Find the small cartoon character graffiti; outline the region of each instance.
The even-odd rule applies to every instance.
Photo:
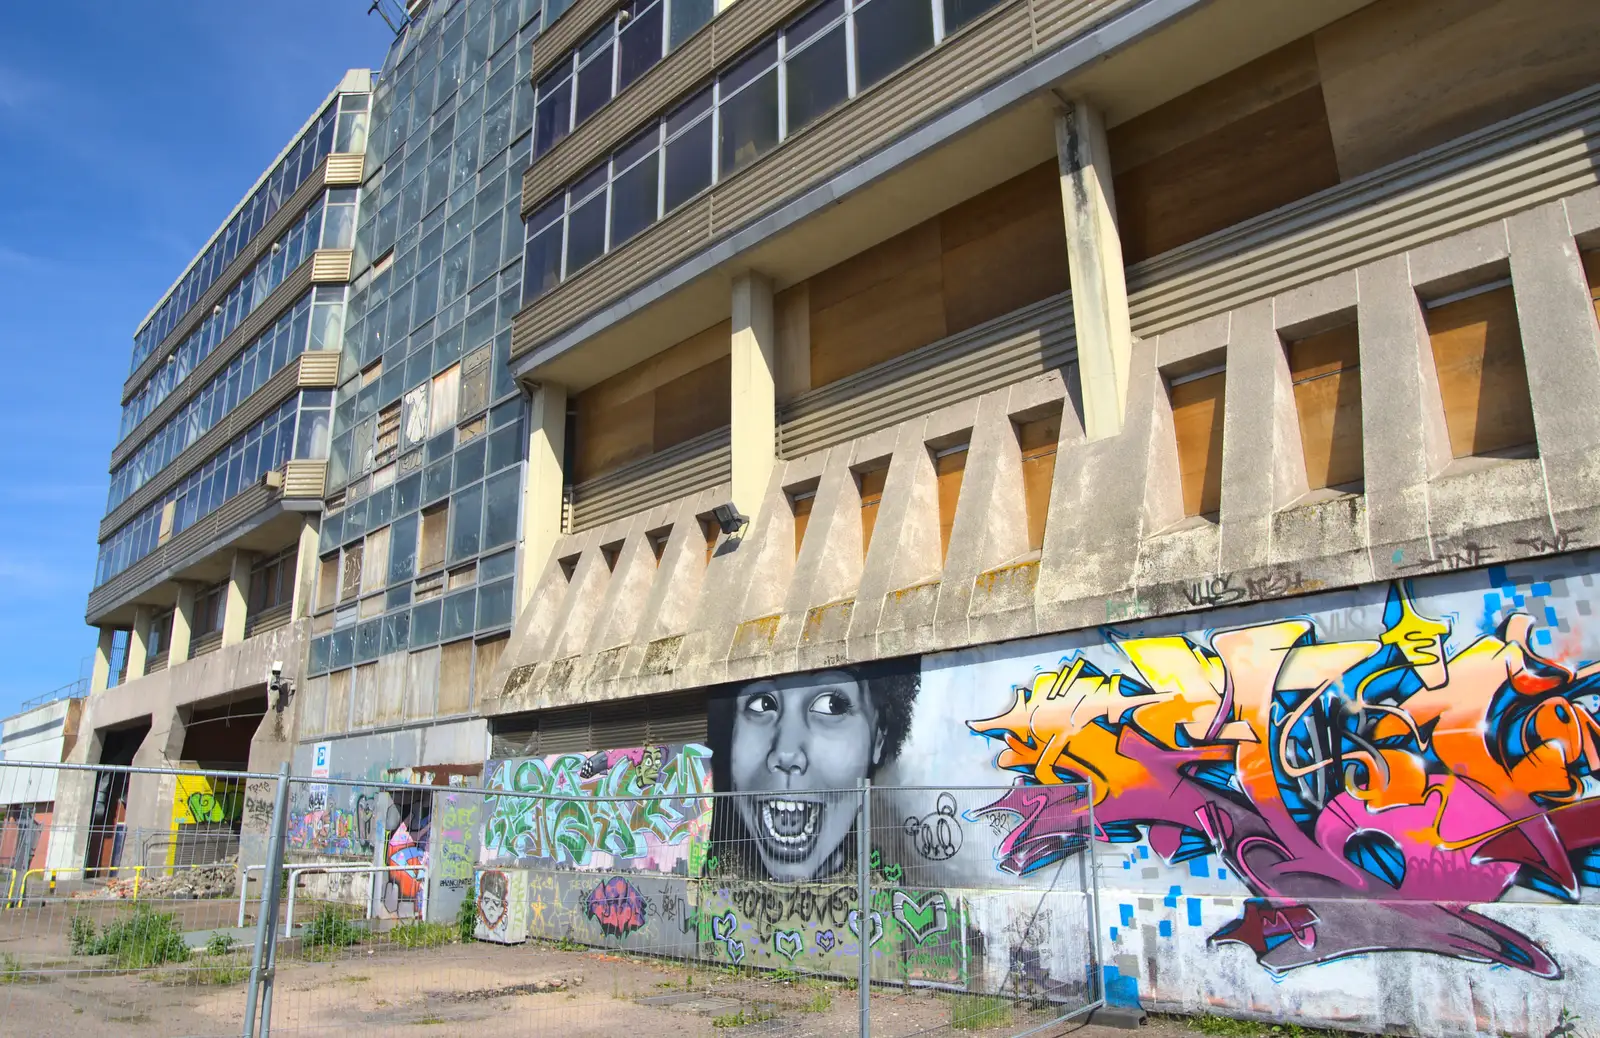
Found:
[[[426,868],[428,864],[427,840],[430,810],[427,797],[415,797],[409,804],[396,799],[389,808],[387,815],[389,833],[385,850],[385,863],[390,866],[383,891],[383,906],[391,915],[398,914],[402,900],[413,903],[417,915],[422,915],[424,910]]]
[[[507,927],[509,892],[509,883],[506,873],[499,871],[485,871],[480,874],[476,901],[479,929],[486,932],[488,936],[504,938]]]

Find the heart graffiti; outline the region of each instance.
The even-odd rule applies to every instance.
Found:
[[[833,929],[826,929],[818,932],[815,936],[816,945],[821,952],[826,953],[832,952],[836,943],[835,935]]]
[[[731,911],[711,918],[711,930],[713,939],[722,943],[732,963],[739,964],[744,957],[745,949],[743,942],[734,939],[733,935],[736,931],[738,922],[736,917]]]
[[[868,947],[874,946],[882,939],[883,933],[882,917],[879,912],[873,911],[870,915],[870,937],[867,943]],[[858,910],[851,909],[848,916],[848,928],[859,940],[861,937],[860,914]]]
[[[903,891],[894,891],[892,898],[892,914],[920,945],[930,939],[948,930],[947,902],[944,894],[939,892],[928,892],[920,902],[911,895]]]
[[[792,963],[804,950],[804,941],[802,935],[797,931],[780,931],[775,932],[773,939],[775,951]]]

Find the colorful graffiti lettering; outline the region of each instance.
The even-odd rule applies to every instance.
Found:
[[[1518,885],[1570,903],[1600,881],[1600,800],[1587,795],[1600,764],[1600,664],[1573,669],[1534,651],[1534,620],[1520,611],[1452,655],[1446,649],[1452,624],[1416,612],[1407,585],[1389,589],[1382,631],[1372,640],[1321,640],[1311,619],[1287,619],[1213,632],[1205,642],[1183,636],[1110,638],[1127,665],[1108,674],[1077,653],[1017,689],[1009,711],[967,725],[1002,747],[995,763],[1021,776],[1008,795],[971,815],[1006,814],[1012,825],[1000,848],[1000,868],[1017,875],[1034,872],[1084,846],[1086,797],[1081,782],[1093,778],[1097,838],[1116,843],[1147,842],[1172,865],[1217,853],[1256,897],[1209,940],[1245,944],[1274,973],[1375,950],[1417,950],[1507,966],[1547,979],[1562,975],[1551,955],[1527,936],[1467,906],[1497,900]]]
[[[708,828],[711,810],[710,750],[694,744],[677,747],[652,747],[501,761],[492,765],[488,787],[532,796],[488,796],[482,860],[533,859],[583,867],[671,872],[686,870],[692,847]]]
[[[584,901],[584,913],[608,936],[622,938],[645,927],[647,915],[645,896],[623,877],[614,877],[597,885]]]

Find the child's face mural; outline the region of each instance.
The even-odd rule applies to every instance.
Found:
[[[489,932],[503,932],[506,922],[506,878],[500,873],[486,873],[481,881],[478,899],[478,909],[480,920]]]
[[[730,772],[735,792],[758,795],[737,798],[737,809],[769,873],[777,880],[800,881],[836,870],[845,840],[855,822],[856,798],[849,793],[879,762],[885,740],[865,685],[845,671],[831,670],[750,683],[737,692],[728,749]]]

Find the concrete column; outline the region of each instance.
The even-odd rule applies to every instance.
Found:
[[[1125,414],[1132,337],[1122,254],[1117,227],[1112,175],[1102,114],[1096,108],[1080,100],[1056,115],[1056,138],[1086,436],[1091,442],[1120,432]]]
[[[189,659],[196,601],[198,587],[191,582],[183,581],[178,583],[178,593],[172,621],[172,628],[169,655],[169,667]]]
[[[103,691],[109,687],[111,658],[116,630],[110,627],[99,627],[97,644],[91,677],[91,693]]]
[[[254,558],[251,553],[240,551],[234,553],[231,565],[224,609],[221,644],[225,646],[241,642],[245,639],[250,573]]]
[[[153,616],[153,608],[147,605],[136,605],[133,626],[129,639],[127,657],[126,680],[131,681],[142,677],[146,673],[149,639]]]
[[[320,538],[320,516],[309,514],[304,517],[298,540],[296,567],[292,598],[291,619],[299,619],[311,614],[319,563],[318,554]]]
[[[527,460],[523,497],[523,541],[518,580],[518,598],[519,612],[529,601],[552,551],[562,532],[562,523],[567,392],[564,386],[546,383],[531,388]]]
[[[732,496],[734,505],[754,522],[765,496],[776,458],[776,358],[772,285],[765,277],[752,271],[735,277],[732,295],[731,385]]]

